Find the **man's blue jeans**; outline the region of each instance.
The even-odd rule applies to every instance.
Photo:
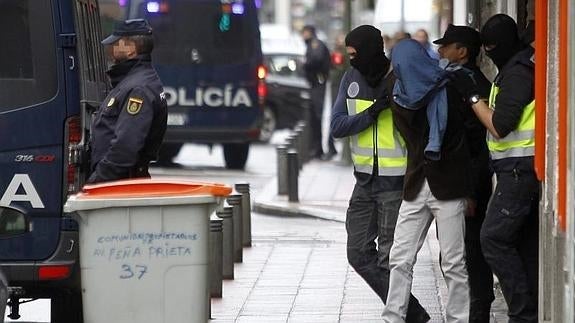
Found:
[[[347,256],[350,264],[380,298],[384,304],[387,297],[389,283],[389,254],[393,241],[395,226],[401,201],[402,191],[386,192],[368,189],[356,184],[347,210],[346,227],[348,236],[347,243]],[[415,297],[411,294],[406,318],[406,322],[421,322],[421,318],[426,316],[423,308]],[[375,242],[377,238],[377,249]]]

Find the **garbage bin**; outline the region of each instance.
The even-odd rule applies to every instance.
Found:
[[[66,212],[73,212],[78,219],[80,230],[79,244],[84,318],[85,323],[198,322],[207,322],[209,318],[208,308],[209,296],[209,227],[210,215],[225,196],[232,192],[230,187],[218,184],[183,182],[144,179],[122,181],[86,186],[82,192],[69,198],[64,208]]]

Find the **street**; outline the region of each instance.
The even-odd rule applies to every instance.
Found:
[[[286,220],[279,217],[269,216],[252,213],[253,241],[254,245],[249,252],[256,254],[268,253],[272,247],[276,246],[276,250],[282,251],[296,250],[308,253],[307,248],[314,246],[323,249],[327,247],[334,246],[340,249],[344,249],[345,237],[343,224],[333,222],[304,218]],[[50,322],[49,305],[49,300],[39,300],[21,306],[21,319],[13,322],[29,323]],[[233,321],[237,311],[231,309],[240,299],[225,293],[227,285],[224,285],[224,298],[214,302],[213,313],[222,320],[217,319],[213,322],[226,322]],[[270,315],[270,309],[256,308],[249,311],[258,311],[260,322],[272,322],[277,315]],[[226,281],[225,284],[240,283],[242,277],[237,277],[235,281]],[[246,260],[240,266],[248,267],[254,265]],[[338,267],[345,268],[345,263],[342,264],[341,259],[336,259],[339,263]],[[337,307],[333,314],[338,314]],[[245,319],[240,322],[251,322]],[[346,274],[345,271],[338,274]],[[291,283],[287,279],[285,283]],[[271,298],[268,294],[265,298]],[[7,322],[13,321],[7,318]],[[281,290],[276,293],[282,294]],[[298,266],[294,264],[291,268]]]
[[[265,212],[252,212],[252,247],[243,249],[243,262],[234,265],[235,279],[223,281],[223,297],[211,301],[211,322],[221,323],[246,322],[332,323],[379,322],[383,305],[377,296],[347,263],[346,253],[345,210],[353,184],[353,177],[350,166],[341,166],[335,161],[329,162],[313,161],[306,165],[300,175],[300,203],[288,203],[274,192],[276,165],[274,144],[281,142],[287,133],[278,132],[269,144],[257,144],[252,147],[245,171],[231,171],[225,169],[221,155],[221,147],[215,147],[211,153],[206,146],[185,145],[175,160],[183,166],[176,168],[152,168],[152,177],[174,177],[229,184],[250,182],[252,206],[261,208],[266,205],[272,210],[296,210],[293,214],[286,213],[280,216]],[[443,315],[447,291],[438,263],[439,246],[436,239],[435,226],[431,226],[426,242],[420,251],[414,271],[413,292],[432,317],[431,322],[445,322]],[[20,309],[21,319],[15,322],[34,323],[50,322],[50,300],[39,300],[22,305]],[[502,322],[505,318],[505,308],[502,298],[499,293],[492,309],[492,322]]]
[[[214,182],[232,185],[239,182],[249,182],[252,196],[256,196],[275,175],[276,170],[275,149],[273,143],[280,142],[286,133],[279,131],[272,139],[270,144],[256,144],[252,146],[245,171],[234,171],[225,169],[221,146],[214,146],[211,152],[208,146],[200,145],[185,145],[175,160],[183,166],[179,168],[153,168],[151,172],[153,177],[177,177],[206,182]],[[300,245],[302,242],[320,240],[330,241],[339,237],[339,243],[343,243],[344,232],[341,224],[327,224],[318,225],[319,220],[309,219],[294,219],[286,222],[285,219],[252,213],[252,226],[254,244],[265,243],[279,239],[288,244]],[[17,320],[11,320],[6,317],[6,322],[19,322],[23,323],[50,322],[50,307],[49,300],[42,299],[21,305],[20,310],[21,318]],[[333,235],[333,231],[328,231],[328,236],[318,231],[327,225],[338,227],[337,234]]]

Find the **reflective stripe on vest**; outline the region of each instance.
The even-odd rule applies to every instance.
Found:
[[[535,121],[535,101],[533,100],[525,107],[522,113],[521,118],[515,130],[510,133],[505,137],[500,139],[497,139],[487,132],[487,141],[490,152],[491,158],[495,160],[513,157],[522,157],[533,156],[535,143],[534,137]],[[499,92],[499,88],[493,83],[491,90],[489,100],[489,105],[492,110],[495,110],[495,99]]]
[[[356,171],[368,174],[372,174],[376,149],[377,149],[378,164],[378,174],[382,176],[401,176],[405,174],[407,163],[405,145],[401,137],[393,125],[392,113],[391,109],[384,109],[379,115],[375,133],[373,124],[358,134],[351,137],[351,150],[353,163]],[[348,115],[354,115],[360,113],[372,105],[374,101],[355,99],[347,99]],[[377,139],[377,148],[374,146],[375,136]]]

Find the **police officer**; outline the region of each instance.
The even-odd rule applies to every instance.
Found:
[[[148,168],[149,162],[155,159],[164,136],[167,122],[167,105],[163,93],[163,86],[151,63],[151,54],[153,47],[152,27],[143,19],[133,19],[117,24],[113,34],[102,41],[112,65],[107,72],[113,88],[101,105],[93,118],[91,141],[91,175],[87,183],[94,183],[128,178],[149,177]]]
[[[323,112],[324,100],[331,62],[329,50],[325,44],[317,38],[315,27],[310,25],[303,26],[301,34],[306,46],[306,50],[304,68],[306,78],[311,88],[311,97],[312,111],[310,111],[311,141],[311,155],[315,158],[323,158],[322,137],[322,128],[321,124]],[[330,145],[331,154],[335,152],[335,147],[331,138]]]
[[[497,67],[499,72],[493,83],[488,104],[481,100],[476,88],[472,82],[460,80],[461,84],[467,84],[467,95],[474,111],[488,131],[488,144],[493,167],[497,177],[497,185],[490,202],[481,232],[481,245],[486,259],[499,280],[508,308],[509,322],[537,322],[538,292],[538,215],[539,183],[535,175],[533,162],[534,146],[535,103],[534,98],[534,49],[529,46],[525,48],[519,39],[515,21],[507,15],[499,14],[492,17],[486,22],[481,31],[482,41],[487,55]]]
[[[494,299],[493,286],[493,275],[483,255],[480,244],[480,230],[485,217],[487,206],[492,190],[492,173],[489,166],[489,153],[486,141],[486,130],[470,108],[470,103],[465,102],[463,109],[465,132],[471,157],[472,198],[468,200],[468,211],[465,220],[466,225],[465,238],[466,261],[467,265],[470,289],[470,323],[489,323],[490,317],[490,307]],[[491,84],[486,78],[477,65],[476,60],[481,48],[481,41],[479,32],[469,26],[457,26],[450,24],[446,30],[442,38],[436,40],[432,43],[440,45],[438,51],[441,58],[448,59],[450,63],[461,65],[464,69],[455,73],[472,73],[477,84],[477,92],[483,100],[488,98]],[[453,82],[456,87],[459,82]]]
[[[389,254],[393,241],[395,226],[401,201],[403,180],[407,163],[405,148],[393,124],[390,97],[396,77],[391,71],[390,62],[384,54],[383,41],[380,31],[373,26],[363,25],[352,30],[344,39],[351,66],[343,75],[332,112],[331,131],[336,138],[350,137],[352,157],[356,182],[350,201],[346,219],[348,261],[355,270],[360,275],[385,303],[387,297],[389,284]],[[406,318],[407,322],[425,322],[429,320],[429,316],[415,297],[411,294]],[[377,237],[378,249],[374,241]]]

